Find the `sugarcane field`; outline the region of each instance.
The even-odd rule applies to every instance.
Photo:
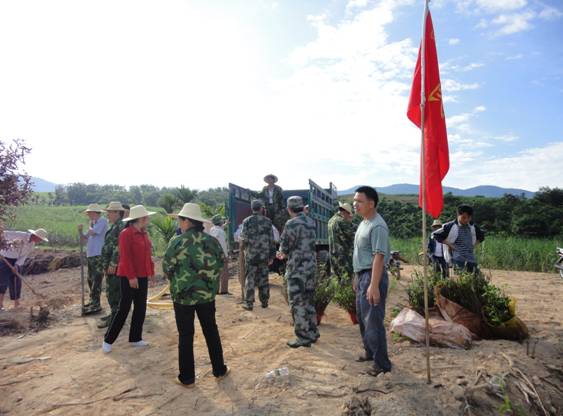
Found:
[[[0,1],[0,299],[0,415],[137,416],[297,416],[563,416],[563,42],[563,5],[555,0],[312,0],[305,2],[270,0],[172,0],[164,2],[129,0]]]

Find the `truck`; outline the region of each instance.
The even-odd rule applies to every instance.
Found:
[[[316,184],[313,180],[309,179],[309,187],[306,189],[283,190],[283,195],[285,200],[291,196],[300,196],[309,207],[309,211],[308,215],[315,221],[316,227],[316,246],[317,252],[324,251],[328,251],[328,222],[338,206],[336,186],[331,182],[328,188],[323,188]],[[230,183],[229,184],[229,197],[227,205],[227,210],[229,221],[228,237],[231,247],[238,247],[234,237],[235,232],[246,217],[251,216],[251,203],[252,199],[256,198],[257,193],[249,189]],[[281,235],[282,230],[278,230]]]

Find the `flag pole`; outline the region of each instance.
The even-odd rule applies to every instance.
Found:
[[[425,103],[426,99],[425,88],[425,79],[426,69],[425,64],[426,38],[426,23],[428,11],[428,6],[429,0],[424,0],[425,3],[423,15],[421,45],[420,51],[421,57],[421,98],[420,102],[421,118],[421,190],[422,212],[422,237],[423,263],[424,299],[425,327],[426,358],[427,376],[427,383],[431,384],[430,351],[430,335],[429,320],[428,289],[428,266],[427,243],[426,205],[425,158],[425,147],[424,142],[425,134]]]

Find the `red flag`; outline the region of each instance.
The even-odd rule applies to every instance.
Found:
[[[421,163],[421,179],[422,179],[422,169],[424,169],[426,204],[426,211],[435,218],[439,217],[443,207],[443,192],[441,183],[449,169],[449,156],[447,135],[441,90],[438,61],[434,33],[430,11],[427,11],[424,41],[425,45],[425,96],[424,145],[424,163]],[[421,111],[420,107],[421,97],[421,51],[420,48],[416,65],[407,114],[408,118],[421,129]],[[422,208],[422,180],[421,182],[419,196],[419,204]]]

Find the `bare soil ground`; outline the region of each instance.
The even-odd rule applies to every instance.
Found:
[[[346,313],[331,304],[320,328],[321,338],[312,348],[293,350],[284,344],[293,336],[289,311],[281,293],[281,279],[272,274],[271,304],[269,309],[256,308],[253,312],[243,311],[238,303],[240,291],[237,279],[230,280],[232,296],[218,296],[217,315],[227,364],[233,369],[231,375],[218,383],[212,376],[205,343],[200,328],[196,327],[195,349],[198,379],[196,388],[187,390],[173,383],[177,370],[177,336],[173,311],[148,309],[144,337],[152,346],[142,350],[133,349],[127,343],[127,326],[123,331],[111,354],[104,355],[100,349],[104,332],[96,327],[98,317],[80,317],[80,273],[77,267],[27,278],[33,287],[46,296],[45,300],[38,299],[24,286],[24,310],[2,312],[2,319],[10,317],[20,321],[22,328],[0,338],[0,415],[171,415],[186,414],[209,415],[341,415],[345,404],[352,398],[368,399],[374,414],[399,415],[498,415],[504,400],[513,407],[521,406],[522,414],[545,414],[532,399],[527,405],[524,395],[510,375],[505,375],[506,387],[499,393],[483,382],[510,371],[504,354],[526,375],[538,391],[547,414],[563,414],[563,313],[562,308],[563,282],[557,275],[522,272],[493,271],[493,282],[507,286],[507,291],[518,299],[518,314],[528,324],[531,335],[530,354],[536,339],[535,358],[527,355],[527,345],[509,341],[477,341],[469,351],[431,347],[432,384],[426,384],[424,348],[390,335],[389,340],[393,372],[375,378],[365,375],[368,364],[353,361],[362,352],[358,327],[352,325]],[[393,283],[387,304],[388,322],[393,308],[407,303],[404,289],[412,268],[406,267],[403,280]],[[48,305],[51,311],[47,328],[29,330],[29,307],[40,303]],[[279,367],[289,367],[289,382],[264,384],[264,374]],[[155,294],[162,283],[149,290]]]

